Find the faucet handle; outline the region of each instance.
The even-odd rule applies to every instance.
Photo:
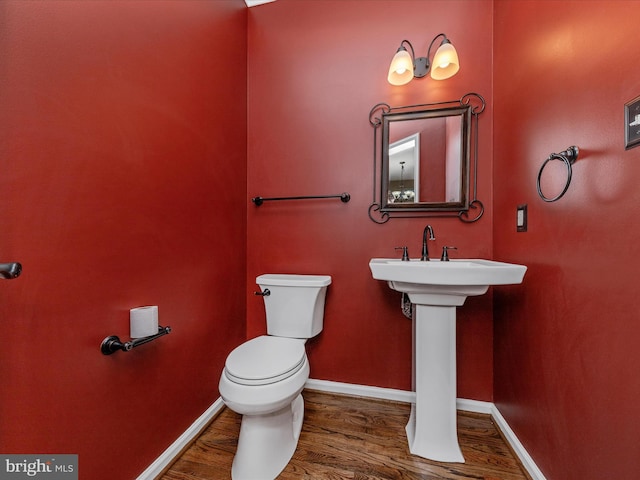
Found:
[[[410,261],[410,259],[408,253],[408,247],[406,246],[402,246],[404,247],[395,247],[395,250],[399,250],[402,249],[402,261]]]
[[[443,246],[442,248],[442,252],[441,261],[449,261],[448,250],[451,249],[457,250],[457,247],[453,246]]]

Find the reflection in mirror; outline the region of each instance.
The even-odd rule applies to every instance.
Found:
[[[389,203],[414,203],[419,201],[420,161],[420,132],[415,133],[389,144],[389,174],[388,193],[387,197]]]
[[[475,124],[477,130],[477,117],[484,109],[484,99],[476,94],[467,94],[460,101],[392,108],[385,104],[377,104],[370,113],[370,122],[374,128],[374,166],[376,165],[378,144],[380,148],[380,169],[379,198],[376,191],[374,177],[374,201],[369,210],[369,217],[377,223],[384,223],[392,216],[433,216],[434,211],[436,216],[456,215],[463,221],[477,221],[483,213],[483,207],[476,197],[477,153],[477,137],[472,131]],[[468,220],[468,209],[480,209],[475,218]],[[372,212],[380,212],[382,218],[378,220],[372,216]],[[470,189],[471,169],[473,165],[473,190]],[[426,212],[421,215],[407,214],[409,212]],[[381,129],[381,140],[379,145],[378,133]],[[481,104],[471,105],[471,99]]]
[[[468,168],[463,154],[466,139],[463,132],[465,110],[456,115],[427,117],[410,120],[389,118],[388,123],[389,144],[388,157],[388,203],[433,203],[437,204],[454,203],[457,209],[467,196],[462,189]]]
[[[382,198],[388,200],[382,205],[382,210],[399,208],[408,209],[427,207],[448,210],[468,209],[468,172],[469,168],[468,155],[470,107],[451,108],[418,111],[409,113],[391,113],[383,115],[382,188]]]

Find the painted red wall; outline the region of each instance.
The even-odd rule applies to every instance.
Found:
[[[495,2],[494,246],[495,256],[529,265],[524,284],[514,293],[495,295],[495,400],[502,413],[549,480],[618,479],[637,478],[640,465],[638,398],[640,389],[637,372],[640,361],[637,287],[640,226],[636,219],[640,201],[640,148],[624,151],[624,104],[640,95],[640,50],[634,46],[640,14],[640,1]],[[554,203],[545,203],[536,194],[536,176],[544,158],[573,144],[580,148],[580,157],[574,166],[572,182],[566,196]],[[528,203],[528,233],[515,233],[516,205]],[[552,174],[557,189],[563,187],[566,176],[561,169]]]
[[[246,135],[246,9],[242,1],[146,1],[92,1],[2,2],[0,18],[0,222],[0,262],[21,261],[25,271],[17,280],[0,280],[0,377],[0,453],[78,453],[81,479],[135,478],[218,398],[217,383],[227,352],[245,338]],[[172,334],[129,352],[103,356],[98,347],[108,334],[129,339],[129,308],[150,304],[159,305],[160,323],[174,328]]]
[[[0,392],[0,452],[79,453],[82,478],[112,478],[115,465],[121,478],[134,478],[218,397],[217,382],[226,354],[244,338],[264,333],[264,312],[260,299],[253,296],[255,275],[266,272],[327,273],[334,277],[327,299],[325,330],[308,344],[313,378],[410,389],[410,322],[400,315],[398,295],[370,277],[369,258],[395,255],[394,246],[405,245],[417,257],[424,225],[434,225],[438,239],[429,245],[436,256],[443,245],[457,245],[459,256],[495,258],[529,265],[523,286],[495,288],[492,295],[469,299],[458,311],[458,396],[495,401],[548,479],[634,478],[640,466],[636,435],[640,425],[634,406],[640,390],[632,375],[640,358],[635,343],[640,336],[633,288],[639,247],[632,209],[640,200],[634,179],[640,172],[640,148],[624,151],[623,104],[640,94],[633,22],[640,14],[640,3],[618,1],[569,2],[499,1],[277,1],[247,12],[242,1],[34,2],[4,1],[0,18],[0,123],[1,261],[21,260],[26,270],[18,280],[0,282],[0,365],[4,387]],[[372,130],[367,118],[372,105],[383,101],[395,106],[455,99],[472,90],[485,96],[489,106],[481,118],[479,194],[487,209],[480,222],[466,226],[455,219],[395,219],[384,225],[372,224],[366,213],[372,197]],[[462,70],[445,83],[424,79],[399,88],[385,83],[388,63],[403,37],[425,52],[433,35],[446,31],[460,54]],[[128,336],[128,309],[145,304],[159,304],[161,323],[173,326],[173,334],[128,353],[104,357],[97,348],[106,335]],[[568,194],[558,202],[547,205],[536,196],[535,177],[545,156],[573,144],[582,149]],[[250,196],[326,194],[346,191],[353,196],[347,205],[335,200],[250,205]],[[529,204],[529,233],[515,233],[515,206]]]
[[[492,163],[491,87],[492,5],[491,1],[312,1],[281,0],[250,10],[248,18],[248,196],[326,195],[350,192],[352,200],[346,204],[333,200],[264,203],[260,208],[249,204],[247,246],[247,336],[252,337],[265,332],[263,300],[253,296],[255,276],[264,273],[306,273],[329,274],[334,278],[326,299],[325,330],[308,344],[312,378],[402,389],[411,389],[411,322],[401,315],[399,294],[390,290],[384,283],[372,279],[368,264],[371,257],[395,257],[395,246],[408,245],[411,256],[419,256],[423,229],[428,223],[433,225],[438,239],[430,244],[432,255],[438,256],[443,245],[457,245],[457,254],[466,257],[487,257],[492,255],[491,175]],[[485,216],[475,224],[464,224],[455,218],[394,219],[383,225],[374,224],[366,215],[372,199],[373,130],[369,123],[369,111],[381,101],[396,106],[458,99],[472,90],[486,96],[489,105],[481,120],[479,196],[486,206]],[[459,310],[458,349],[458,394],[462,397],[491,401],[493,387],[492,296],[472,298]],[[444,31],[457,48],[462,66],[458,75],[442,83],[426,77],[399,88],[386,82],[389,62],[403,39],[409,39],[424,56],[432,37]]]

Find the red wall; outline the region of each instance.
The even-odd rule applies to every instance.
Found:
[[[430,244],[432,255],[438,256],[443,245],[457,245],[457,254],[466,257],[488,257],[492,255],[491,174],[492,157],[491,90],[492,1],[392,1],[279,1],[249,10],[248,37],[248,196],[322,195],[349,192],[352,198],[348,204],[333,200],[264,203],[260,208],[249,204],[247,246],[247,333],[249,338],[265,332],[263,300],[253,296],[255,276],[268,272],[329,274],[334,278],[326,299],[325,330],[308,344],[312,378],[402,389],[411,389],[411,322],[401,315],[399,294],[371,277],[368,263],[371,257],[395,257],[395,246],[408,245],[411,256],[419,256],[423,229],[427,223],[434,225],[437,240]],[[369,123],[369,110],[381,101],[396,106],[458,99],[472,90],[486,96],[489,106],[481,119],[479,196],[488,210],[478,223],[467,225],[454,218],[394,219],[380,226],[368,219],[367,211],[372,200],[373,130]],[[492,296],[472,298],[459,311],[458,348],[458,394],[462,397],[491,401],[493,387]],[[457,48],[462,66],[458,75],[442,83],[426,77],[399,88],[386,82],[389,62],[403,39],[409,39],[423,56],[433,36],[444,31]]]
[[[640,229],[632,217],[640,195],[633,180],[640,172],[640,148],[624,151],[623,104],[640,94],[634,20],[640,16],[640,3],[621,1],[564,2],[504,1],[279,1],[248,11],[240,0],[218,1],[40,2],[4,1],[0,18],[0,189],[2,193],[0,261],[22,261],[25,271],[19,279],[0,282],[0,364],[4,388],[0,389],[0,450],[4,453],[79,453],[82,478],[135,478],[218,397],[217,382],[226,354],[243,339],[265,332],[262,300],[253,296],[255,275],[267,272],[330,273],[324,331],[308,344],[313,378],[405,389],[411,388],[411,328],[400,312],[398,295],[370,276],[368,259],[395,255],[393,247],[407,244],[413,257],[419,254],[422,229],[432,223],[438,239],[429,246],[436,256],[443,245],[457,245],[459,256],[492,258],[526,264],[530,268],[522,286],[497,288],[458,309],[458,395],[495,401],[548,479],[634,478],[640,468],[635,401],[640,392],[633,370],[640,360],[634,282]],[[466,225],[454,218],[395,219],[377,226],[366,215],[372,199],[372,130],[367,118],[372,105],[383,101],[395,106],[455,99],[472,90],[485,96],[489,105],[480,118],[479,196],[487,210],[478,223]],[[457,48],[463,66],[457,76],[440,83],[427,78],[397,88],[386,83],[387,66],[401,40],[407,37],[423,55],[432,37],[445,31]],[[161,323],[173,326],[173,334],[131,352],[101,356],[98,344],[109,334],[128,338],[128,309],[145,304],[159,304]],[[545,204],[535,193],[535,176],[546,155],[574,144],[582,149],[568,194],[557,203]],[[258,208],[248,201],[253,196],[329,194],[349,191],[353,200],[267,203]],[[515,233],[515,207],[529,204],[529,232]]]
[[[499,408],[549,480],[636,479],[640,470],[640,417],[637,403],[640,393],[638,377],[640,328],[637,289],[640,225],[636,219],[640,201],[640,148],[624,151],[624,103],[640,95],[640,51],[635,45],[640,3],[624,1],[495,2],[494,227],[495,256],[529,265],[524,284],[514,293],[495,295],[495,399]],[[572,145],[580,147],[580,157],[574,166],[572,182],[566,196],[554,203],[545,203],[537,196],[535,182],[539,167],[549,154]],[[528,233],[515,233],[516,205],[528,203]],[[564,185],[565,174],[558,169],[553,175],[556,185]]]
[[[22,261],[25,273],[13,281],[0,280],[0,376],[0,451],[4,453],[79,453],[80,479],[134,478],[166,449],[218,396],[217,383],[227,352],[245,337],[246,136],[246,9],[242,1],[142,1],[120,2],[51,1],[43,2],[3,1],[0,10],[0,193],[0,262]],[[159,305],[160,323],[174,328],[172,334],[129,352],[103,356],[98,347],[108,334],[128,339],[129,308],[149,304]]]

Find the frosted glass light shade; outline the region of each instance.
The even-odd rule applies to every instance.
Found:
[[[392,59],[389,69],[388,78],[389,83],[397,86],[407,84],[412,80],[414,75],[413,66],[413,61],[411,56],[404,47],[400,47]]]
[[[431,69],[431,77],[436,80],[443,80],[453,76],[459,71],[459,62],[457,52],[452,44],[446,41],[438,48],[434,57]]]

